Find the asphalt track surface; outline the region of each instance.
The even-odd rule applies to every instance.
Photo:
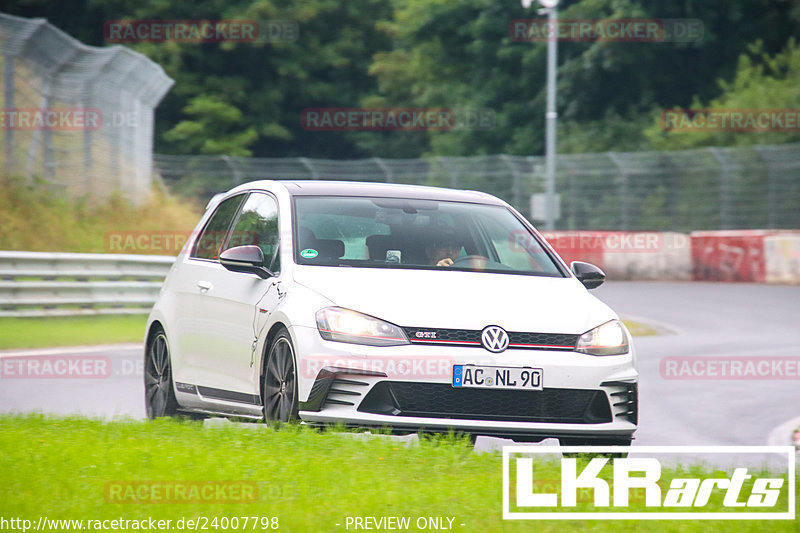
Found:
[[[717,283],[609,282],[593,292],[622,316],[654,323],[665,329],[662,335],[636,338],[640,372],[640,426],[634,445],[765,445],[770,431],[787,420],[800,416],[800,379],[678,379],[666,379],[661,372],[661,360],[666,357],[800,357],[800,287]],[[107,358],[108,366],[104,375],[90,379],[26,379],[0,376],[0,412],[30,413],[35,412],[63,415],[76,414],[107,419],[123,417],[144,418],[140,347],[132,345],[86,349],[54,349],[45,353],[74,357]],[[501,443],[481,438],[477,448],[494,448]]]

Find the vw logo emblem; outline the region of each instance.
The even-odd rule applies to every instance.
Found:
[[[506,331],[502,328],[498,326],[488,326],[483,329],[481,336],[481,342],[484,348],[492,352],[497,353],[504,351],[509,346],[509,337]]]

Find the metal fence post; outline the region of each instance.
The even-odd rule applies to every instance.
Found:
[[[230,156],[224,155],[220,157],[223,158],[222,159],[231,171],[232,174],[231,179],[233,186],[236,186],[242,183],[242,178],[241,173],[236,165]]]
[[[450,187],[456,189],[454,188],[458,188],[458,173],[448,164],[446,156],[439,156],[438,159],[442,165],[445,170],[449,173],[450,179]]]
[[[567,218],[562,215],[561,220],[566,220],[565,229],[576,229],[577,211],[577,200],[578,196],[575,184],[576,178],[575,180],[576,174],[574,166],[569,157],[559,157],[559,163],[563,164],[567,169],[567,189],[569,193],[569,197],[567,198],[568,214]],[[564,202],[562,202],[562,210],[563,208]]]
[[[28,184],[33,184],[33,180],[34,168],[36,160],[36,152],[37,154],[43,129],[36,129],[31,136],[31,142],[28,148],[28,155],[25,170],[25,176]],[[49,106],[49,87],[48,89],[49,80],[47,79],[43,81],[42,97],[40,103],[40,108],[44,109]],[[44,164],[46,165],[46,158]]]
[[[777,192],[776,187],[777,173],[770,158],[766,152],[765,147],[758,145],[754,147],[760,156],[764,164],[767,171],[767,188],[765,193],[766,199],[766,224],[768,229],[773,229],[777,227],[776,218],[777,213],[776,210]]]
[[[539,182],[537,183],[532,183],[531,190],[537,190],[541,187],[542,177],[540,173],[541,167],[536,164],[537,156],[528,156],[525,158],[528,163],[531,169],[530,178],[532,182]],[[528,214],[529,220],[533,221],[533,213],[531,208],[530,201],[528,203]]]
[[[505,154],[501,154],[500,157],[510,169],[512,176],[512,203],[515,208],[519,209],[521,199],[519,174],[509,155]]]
[[[301,157],[297,160],[303,164],[311,173],[311,179],[315,180],[319,178],[315,168],[312,163],[308,158]]]
[[[728,159],[720,149],[716,147],[709,147],[709,151],[720,165],[720,176],[719,199],[720,203],[719,212],[719,229],[731,229],[732,227],[730,212],[730,181],[731,167]]]
[[[619,229],[624,230],[630,230],[629,197],[629,190],[628,175],[618,155],[614,152],[607,152],[608,156],[617,167],[619,171],[619,188],[620,212]]]
[[[385,177],[385,183],[393,183],[394,180],[392,171],[385,163],[383,160],[377,157],[372,158],[375,162],[384,173]]]
[[[662,168],[670,169],[667,173],[666,180],[668,198],[667,202],[667,211],[673,228],[677,228],[679,224],[678,207],[679,193],[679,187],[675,184],[680,182],[679,178],[681,174],[678,165],[676,165],[670,152],[662,152],[660,159],[662,163]]]
[[[15,57],[10,54],[3,54],[4,66],[3,80],[4,92],[4,108],[14,108],[15,105],[14,100],[15,82],[14,81],[15,67],[14,63]],[[14,136],[14,132],[13,128],[9,127],[4,130],[4,147],[5,169],[6,173],[10,175],[14,170],[14,153],[13,148]]]

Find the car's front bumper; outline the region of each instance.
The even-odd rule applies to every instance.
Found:
[[[599,439],[628,439],[636,429],[638,421],[637,375],[634,353],[617,356],[597,357],[570,351],[558,351],[510,349],[496,355],[482,348],[409,345],[389,347],[368,347],[322,340],[316,329],[299,327],[293,331],[297,345],[300,407],[300,418],[307,423],[389,428],[395,431],[457,431],[521,439],[544,437]],[[541,368],[543,373],[543,391],[514,391],[500,393],[493,389],[485,390],[487,402],[480,401],[481,389],[455,389],[451,386],[453,365],[469,365]],[[409,395],[406,385],[413,385],[428,402]],[[586,410],[573,403],[578,397],[586,399]],[[464,410],[458,411],[459,393],[464,395]],[[392,391],[393,383],[404,392],[406,399]],[[498,407],[506,404],[510,406],[507,412]],[[438,411],[436,402],[441,402],[444,407]],[[574,404],[561,410],[565,402]]]

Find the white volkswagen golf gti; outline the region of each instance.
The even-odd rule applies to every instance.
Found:
[[[568,267],[532,226],[508,204],[486,193],[394,184],[302,181],[259,181],[242,185],[215,197],[169,273],[148,320],[145,351],[145,400],[148,417],[189,414],[230,416],[321,425],[335,423],[360,427],[388,428],[395,432],[460,432],[532,441],[555,436],[564,444],[629,444],[637,425],[637,368],[630,334],[612,310],[586,291],[603,283],[604,272],[588,263],[574,262]]]

